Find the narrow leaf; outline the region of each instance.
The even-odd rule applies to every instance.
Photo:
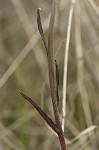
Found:
[[[37,21],[38,29],[42,39],[44,46],[46,50],[47,56],[48,54],[48,50],[45,38],[43,28],[42,26],[40,14],[41,8],[38,8],[37,11]]]
[[[52,119],[48,117],[46,113],[35,103],[32,99],[24,94],[20,91],[19,91],[22,96],[32,104],[39,113],[47,123],[57,134],[60,130],[52,120]]]

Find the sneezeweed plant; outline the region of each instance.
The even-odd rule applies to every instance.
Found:
[[[32,99],[24,94],[20,91],[19,91],[22,96],[31,103],[43,118],[52,129],[57,133],[60,144],[61,150],[66,150],[66,147],[64,133],[63,133],[60,119],[59,114],[58,106],[59,98],[58,94],[59,78],[59,74],[57,62],[58,61],[54,60],[54,27],[55,17],[57,5],[58,0],[53,0],[51,15],[49,27],[48,42],[48,44],[46,41],[42,25],[41,20],[40,14],[41,8],[37,9],[37,21],[38,29],[40,34],[46,51],[48,63],[49,78],[50,90],[52,100],[52,104],[54,116],[54,121],[39,107]]]

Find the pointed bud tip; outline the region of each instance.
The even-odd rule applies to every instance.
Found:
[[[40,8],[36,9],[39,11],[42,11],[42,9]]]
[[[39,8],[38,7],[39,11],[43,10],[40,8]]]
[[[22,93],[20,89],[19,91],[20,95]]]

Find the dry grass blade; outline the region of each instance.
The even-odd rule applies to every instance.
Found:
[[[30,19],[30,18],[24,6],[24,2],[21,0],[16,0],[18,1],[14,0],[11,0],[14,8],[15,8],[15,10],[20,22],[21,23],[26,35],[27,35],[28,40],[29,42],[32,38],[34,34],[35,36],[35,32],[36,33],[31,20]],[[37,64],[38,64],[42,74],[44,77],[43,69],[42,71],[41,61],[43,60],[45,64],[45,57],[43,53],[41,53],[43,52],[38,49],[40,49],[40,45],[38,43],[35,48],[35,52],[34,50],[33,53],[37,62]],[[39,60],[38,54],[38,52],[41,57]],[[33,47],[35,46],[31,47],[31,50],[33,50]],[[45,23],[47,20],[47,18],[44,23],[45,24]],[[46,31],[46,28],[44,28],[45,29]],[[45,25],[43,26],[45,27]],[[35,39],[34,40],[35,42]]]
[[[0,88],[4,85],[9,78],[14,72],[16,69],[27,55],[31,50],[33,46],[34,47],[35,46],[39,38],[37,35],[37,33],[35,33],[33,37],[31,39],[26,45],[17,57],[13,62],[8,69],[1,78],[0,81]]]
[[[2,124],[2,122],[0,122],[0,130],[3,130],[0,132],[0,141],[4,141],[4,142],[9,148],[17,150],[17,149],[24,149],[24,146],[23,143],[15,136],[15,134],[10,130],[9,129],[6,129],[6,127],[4,127],[4,125]],[[10,132],[10,134],[8,136],[5,136],[5,134],[3,134],[3,137],[1,133],[2,131],[7,131],[5,132],[6,133],[6,132]],[[14,141],[13,141],[13,138],[14,138]],[[4,132],[3,133],[4,133]]]
[[[80,11],[78,7],[78,2],[75,6],[75,37],[76,49],[77,65],[78,71],[77,69],[78,73],[78,84],[81,96],[82,99],[83,99],[83,96],[84,96],[84,100],[83,100],[82,101],[83,105],[84,113],[85,113],[85,117],[87,117],[86,120],[88,128],[91,124],[92,126],[92,121],[90,111],[88,99],[88,95],[87,95],[84,83],[84,70],[85,72],[84,68],[84,64],[83,53],[82,46],[81,35],[80,20]]]
[[[98,17],[99,17],[99,9],[93,0],[88,0],[88,1],[95,12]]]
[[[32,24],[26,11],[25,10],[22,0],[16,0],[18,1],[15,0],[11,0],[12,3],[14,8],[15,8],[15,10],[20,21],[21,22],[25,32],[28,38],[31,39],[31,37],[32,37],[35,30],[34,29]]]
[[[83,108],[85,118],[87,126],[88,127],[92,125],[93,124],[92,121],[91,113],[90,109],[88,96],[84,82],[85,72],[84,64],[83,53],[82,45],[81,34],[81,22],[80,18],[81,18],[80,14],[81,16],[80,11],[80,4],[77,0],[75,7],[75,39],[76,49],[77,65],[78,77],[77,75],[78,79],[78,86],[81,98],[81,100]],[[95,150],[96,148],[97,150],[97,147],[95,141],[94,142],[90,136],[90,140]]]
[[[26,113],[25,117],[23,116],[16,120],[16,121],[6,128],[2,129],[2,131],[0,133],[0,139],[2,139],[6,137],[4,136],[8,136],[14,132],[11,132],[15,130],[27,122],[37,114],[37,112],[33,110],[30,110],[30,111]]]
[[[89,127],[84,130],[77,136],[73,139],[71,140],[69,144],[71,144],[77,140],[81,140],[79,139],[82,138],[84,136],[85,137],[88,133],[88,137],[90,133],[94,130],[98,128],[98,126],[91,126]]]
[[[66,115],[66,100],[67,86],[67,74],[68,60],[69,49],[70,39],[71,28],[72,22],[73,10],[73,6],[75,2],[75,0],[72,0],[71,4],[71,8],[70,9],[68,22],[67,33],[66,39],[65,50],[64,64],[64,68],[63,81],[63,92],[62,107],[62,128],[64,132],[65,117]]]

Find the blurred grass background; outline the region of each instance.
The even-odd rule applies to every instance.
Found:
[[[52,0],[8,0],[4,1],[0,0],[0,150],[48,150],[52,149],[55,150],[59,149],[59,144],[57,138],[51,130],[47,126],[36,110],[20,96],[18,92],[20,88],[26,94],[31,96],[33,100],[45,110],[49,116],[53,118],[48,78],[47,61],[46,54],[37,28],[36,17],[36,11],[40,6],[42,10],[41,16],[46,38],[48,37],[49,17],[50,17]],[[65,135],[68,145],[68,150],[99,150],[99,132],[98,128],[99,122],[99,0],[84,0],[77,3],[77,7],[74,5],[74,10],[71,31],[68,68],[67,97],[67,113],[65,121]],[[69,13],[71,6],[71,1],[67,0],[59,0],[55,28],[55,46],[56,58],[59,66],[60,80],[59,90],[60,98],[59,110],[61,115],[61,109],[63,78],[64,55]],[[72,140],[76,137],[76,140]]]

